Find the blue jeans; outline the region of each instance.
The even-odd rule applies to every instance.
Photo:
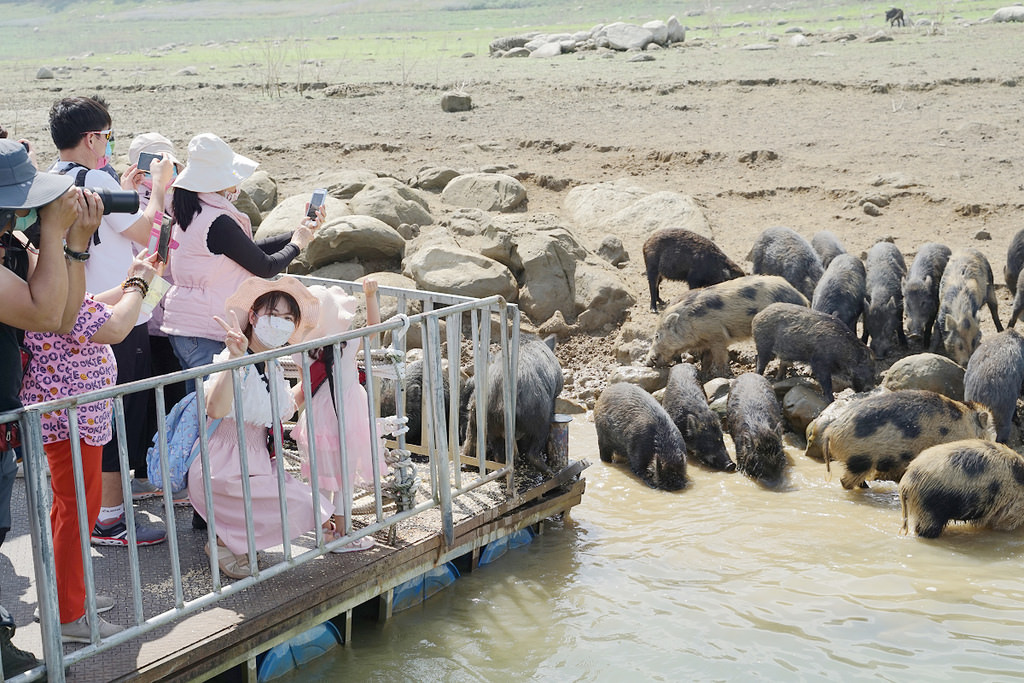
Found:
[[[213,356],[225,349],[225,344],[215,340],[201,337],[169,335],[168,339],[177,358],[183,370],[198,367],[213,362]],[[186,394],[194,391],[194,382],[190,379],[186,384]]]

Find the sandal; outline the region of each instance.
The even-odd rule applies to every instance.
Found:
[[[371,536],[365,536],[348,543],[332,549],[329,551],[336,554],[343,553],[365,551],[375,546],[375,539]],[[336,524],[333,518],[323,528],[325,545],[344,537],[342,533],[338,532]]]
[[[247,554],[236,555],[225,547],[218,544],[215,546],[218,564],[221,573],[231,578],[238,579],[245,578],[251,575],[251,570]],[[205,549],[207,556],[211,555],[209,543],[207,543]]]

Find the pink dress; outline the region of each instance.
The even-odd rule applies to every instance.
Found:
[[[360,345],[351,339],[342,350],[340,367],[346,450],[350,488],[372,487],[375,466],[381,478],[387,475],[387,465],[383,456],[383,439],[378,438],[377,448],[372,448],[368,396],[360,382],[356,354]],[[341,491],[343,482],[341,451],[337,416],[329,382],[325,381],[313,395],[312,406],[316,435],[316,446],[318,470],[318,485],[321,490]],[[310,478],[309,457],[309,445],[305,415],[300,415],[292,434],[302,458],[301,471],[304,477]],[[324,353],[333,353],[331,347],[325,347]]]
[[[273,419],[268,388],[260,374],[251,365],[242,382],[243,406],[251,505],[245,506],[236,422],[233,412],[223,419],[209,440],[210,482],[214,508],[217,535],[231,552],[238,554],[247,552],[246,529],[246,514],[252,515],[256,548],[260,550],[284,544],[285,538],[292,539],[313,530],[315,524],[313,507],[314,495],[311,486],[285,473],[285,492],[289,527],[286,534],[282,532],[282,521],[275,460],[271,459],[267,446],[267,430]],[[201,517],[208,519],[201,457],[197,457],[189,470],[188,483],[190,501]],[[276,373],[267,372],[269,383],[277,392],[282,418],[287,418],[295,411],[287,383],[279,369]],[[334,505],[318,493],[316,497],[321,507],[321,522],[328,520],[334,512]],[[229,354],[227,349],[213,358],[215,362],[226,360]],[[207,392],[212,381],[215,375],[207,380]]]

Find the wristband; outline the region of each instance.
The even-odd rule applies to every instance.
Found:
[[[74,251],[69,248],[65,242],[64,249],[65,257],[69,260],[80,262],[86,262],[90,257],[88,250],[81,252]]]
[[[136,276],[128,278],[121,285],[123,291],[127,292],[130,288],[137,288],[144,299],[147,294],[148,294],[149,286],[144,279]]]

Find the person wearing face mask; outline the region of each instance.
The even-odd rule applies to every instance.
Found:
[[[209,439],[209,479],[216,523],[217,547],[206,547],[207,554],[219,564],[222,573],[237,579],[251,574],[246,533],[246,516],[252,516],[257,551],[281,544],[283,538],[295,538],[314,529],[314,504],[320,505],[320,519],[325,520],[325,540],[332,541],[339,537],[330,522],[335,509],[333,504],[302,481],[286,473],[284,487],[288,522],[287,537],[283,533],[276,464],[271,451],[274,419],[270,391],[276,394],[281,420],[291,416],[296,409],[289,386],[279,366],[265,367],[263,363],[245,367],[241,381],[246,451],[241,454],[235,418],[233,383],[229,372],[217,372],[205,381],[206,413],[211,420],[221,419]],[[226,348],[214,357],[220,362],[302,341],[315,326],[319,317],[319,301],[299,280],[285,275],[274,282],[255,277],[245,280],[225,302],[227,320],[214,316]],[[188,493],[198,515],[208,520],[202,458],[196,457],[188,472]],[[247,505],[243,494],[241,460],[247,461],[251,502]]]
[[[112,156],[115,136],[109,111],[103,101],[95,97],[69,97],[58,100],[50,107],[49,120],[51,137],[59,153],[59,158],[49,171],[70,176],[80,186],[122,191],[120,184],[104,170]],[[151,202],[136,214],[112,213],[105,215],[87,250],[81,256],[85,262],[86,290],[93,292],[104,292],[120,287],[122,276],[129,268],[137,251],[148,246],[151,229],[158,211],[162,210],[173,167],[170,159],[164,158],[150,165],[154,184]],[[121,484],[117,434],[103,448],[102,478],[103,490],[100,514],[92,534],[92,544],[124,546],[128,543],[125,502]],[[151,376],[151,356],[147,324],[149,314],[140,312],[136,325],[123,341],[112,346],[117,365],[117,384],[124,384]],[[147,393],[134,392],[124,395],[125,435],[129,465],[132,469],[144,468],[150,434],[146,434]],[[141,546],[162,543],[166,537],[164,529],[136,516],[137,544]]]
[[[157,132],[147,132],[134,137],[129,146],[128,156],[129,166],[122,177],[121,184],[124,189],[138,192],[142,209],[149,205],[153,194],[153,173],[137,168],[142,154],[152,154],[165,157],[173,163],[171,182],[185,167],[176,157],[174,145],[168,138]],[[154,305],[148,325],[152,376],[170,374],[182,370],[167,336],[160,328],[163,322],[163,298]],[[162,491],[150,483],[146,464],[135,465],[131,482],[133,500],[137,501],[160,496]],[[149,390],[147,396],[146,434],[153,435],[157,430],[156,408],[154,392]],[[164,386],[167,405],[174,405],[186,395],[184,382]],[[173,283],[172,264],[170,257],[176,244],[177,228],[172,226],[171,247],[162,277],[166,282]],[[163,207],[163,224],[173,224],[172,194],[168,186]],[[173,491],[173,502],[178,505],[188,505],[187,490]]]
[[[210,133],[203,133],[190,140],[187,166],[173,183],[172,208],[178,228],[174,272],[175,282],[165,297],[163,331],[167,334],[182,368],[193,368],[210,363],[214,355],[224,349],[223,331],[213,323],[213,316],[223,314],[225,300],[246,279],[253,276],[267,278],[280,274],[312,239],[327,214],[322,206],[314,219],[306,219],[292,232],[255,242],[249,218],[231,203],[238,195],[238,185],[252,174],[258,165],[255,161],[235,153],[222,139]]]

